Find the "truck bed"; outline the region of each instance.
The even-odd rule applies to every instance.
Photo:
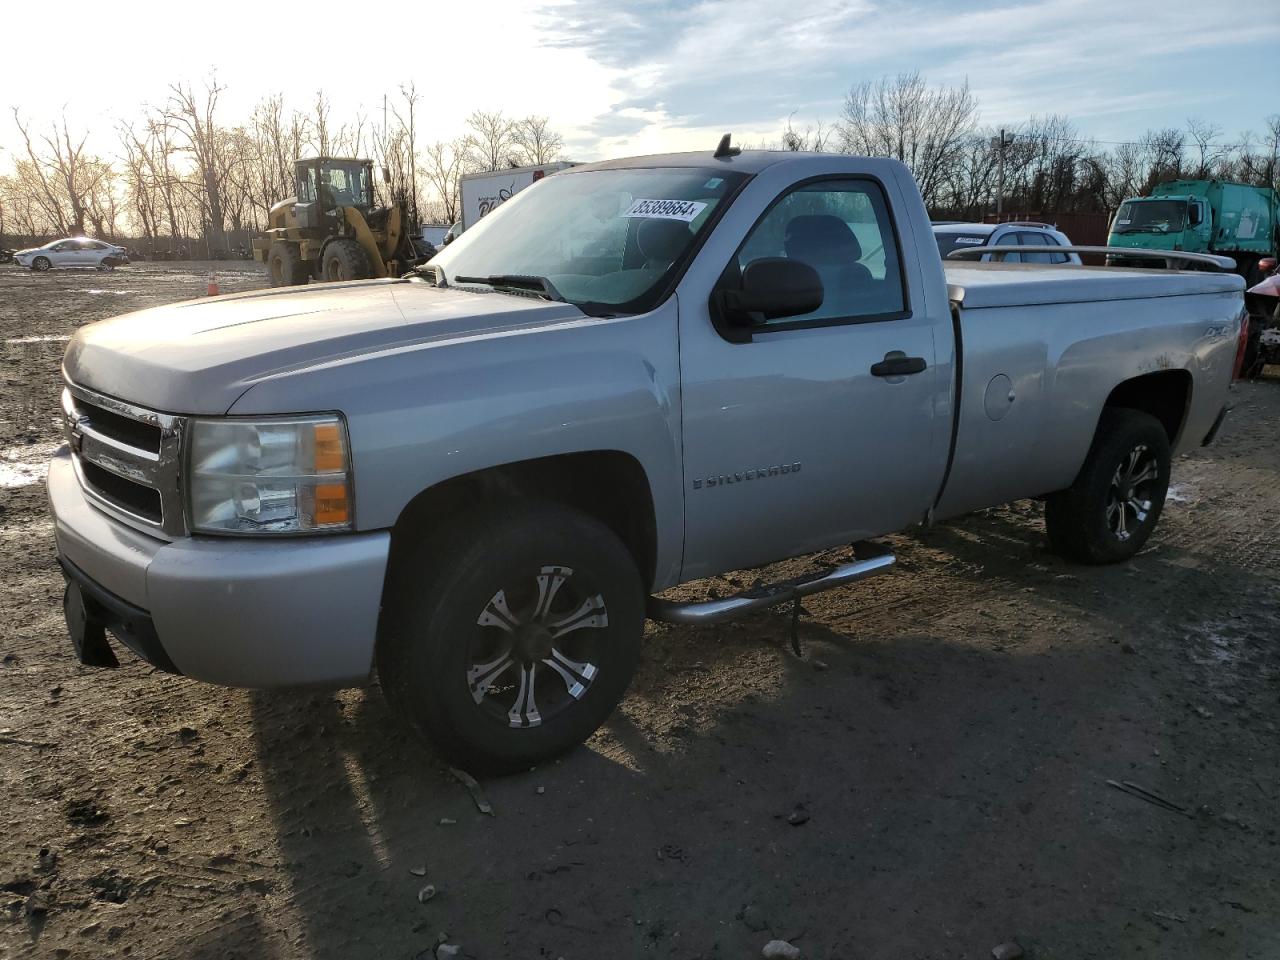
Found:
[[[1243,290],[1243,280],[1238,275],[1198,271],[1004,263],[965,263],[943,261],[950,301],[967,309],[1139,299],[1237,292]]]

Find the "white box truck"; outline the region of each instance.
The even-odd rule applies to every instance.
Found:
[[[502,170],[464,175],[460,178],[462,214],[462,230],[468,229],[510,197],[543,177],[575,165],[569,161],[558,161],[540,165],[517,167]]]

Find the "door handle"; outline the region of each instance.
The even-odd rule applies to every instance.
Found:
[[[873,376],[882,377],[898,377],[923,372],[927,367],[924,357],[908,357],[903,351],[891,351],[885,355],[883,360],[872,365],[870,371]]]

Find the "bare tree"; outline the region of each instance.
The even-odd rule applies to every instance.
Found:
[[[977,116],[977,103],[966,82],[960,86],[930,88],[918,71],[885,78],[874,84],[867,82],[853,86],[846,95],[839,131],[844,150],[865,155],[893,157],[907,164],[919,185],[926,204],[931,204],[938,198],[948,173],[964,152],[965,141],[973,132]]]
[[[476,172],[494,171],[517,165],[514,155],[518,148],[514,138],[514,124],[500,111],[489,111],[475,110],[466,121],[469,131],[469,167]]]
[[[1266,118],[1266,128],[1264,138],[1263,162],[1258,165],[1257,179],[1276,190],[1280,191],[1280,114],[1272,114]]]
[[[329,115],[331,111],[331,105],[322,89],[316,91],[316,97],[311,128],[313,135],[310,145],[312,145],[319,156],[331,156],[331,144],[329,134]]]
[[[417,165],[416,152],[416,106],[421,96],[416,92],[416,84],[410,83],[407,88],[401,84],[400,92],[404,102],[402,115],[400,105],[393,107],[393,112],[402,131],[403,146],[405,154],[404,162],[407,173],[407,195],[410,201],[412,214],[416,220],[418,204],[416,174]]]
[[[229,145],[215,118],[219,95],[225,88],[212,79],[206,83],[202,97],[198,98],[190,85],[171,84],[169,103],[164,113],[164,121],[178,134],[180,146],[191,155],[196,165],[200,189],[192,192],[201,203],[206,245],[210,252],[226,250],[225,217],[223,206],[223,187],[235,158],[228,149]]]
[[[1184,154],[1186,143],[1186,134],[1176,128],[1167,128],[1157,131],[1148,131],[1139,142],[1140,149],[1144,152],[1147,165],[1147,174],[1142,192],[1147,193],[1155,185],[1164,181],[1181,177],[1183,173]]]
[[[1223,157],[1225,151],[1213,142],[1222,134],[1222,129],[1219,125],[1192,118],[1187,121],[1187,130],[1196,153],[1195,162],[1189,173],[1193,179],[1207,179],[1212,176],[1212,171]]]
[[[434,200],[424,206],[424,217],[429,212],[434,220],[451,224],[460,218],[459,179],[466,169],[468,143],[463,137],[450,141],[437,141],[427,146],[425,151],[426,165],[423,169],[424,176],[434,195]]]
[[[78,235],[85,233],[85,223],[91,195],[103,186],[102,179],[109,174],[109,166],[85,152],[86,133],[74,137],[64,116],[60,127],[55,122],[49,135],[41,136],[42,149],[34,145],[30,129],[21,119],[15,107],[14,118],[23,140],[28,160],[25,164],[20,160],[16,166],[17,177],[27,182],[48,221],[60,233]]]
[[[518,162],[522,165],[539,165],[551,163],[559,158],[563,145],[563,139],[560,134],[551,129],[548,117],[531,115],[512,123],[511,128],[511,140],[516,149]]]
[[[124,166],[123,177],[127,197],[132,206],[137,225],[141,228],[150,250],[154,251],[160,228],[159,194],[150,174],[149,148],[131,125],[122,123],[118,127],[118,134],[124,151],[123,162]]]
[[[794,117],[794,112],[788,119],[786,127],[781,137],[780,145],[782,149],[797,152],[805,151],[822,152],[829,150],[840,134],[837,129],[819,120],[812,124],[807,125],[803,131],[794,130],[792,121]]]

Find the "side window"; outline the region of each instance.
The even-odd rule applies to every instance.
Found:
[[[1024,246],[1033,247],[1056,246],[1056,241],[1044,234],[1025,232],[1018,233],[1019,243]],[[1040,263],[1045,264],[1058,262],[1055,257],[1060,256],[1047,252],[1024,252],[1021,256],[1024,263]]]
[[[1020,245],[1019,234],[1011,231],[1000,236],[989,245],[994,246],[1016,246]],[[1019,253],[1011,253],[1007,254],[995,254],[990,258],[997,262],[1018,263],[1023,261],[1023,255]]]
[[[823,306],[809,314],[769,321],[770,325],[865,319],[892,319],[903,314],[906,308],[901,262],[893,227],[881,188],[873,181],[851,179],[824,181],[801,186],[782,197],[756,224],[736,254],[736,267],[740,272],[756,259],[779,257],[801,261],[813,267],[822,281],[824,294]]]
[[[1050,255],[1052,264],[1063,264],[1071,262],[1068,254],[1064,253],[1054,253]],[[1057,237],[1049,234],[1045,236],[1046,244],[1052,246],[1069,246],[1069,242],[1065,243]]]
[[[316,199],[316,172],[314,167],[308,167],[300,172],[298,187],[298,201],[302,203],[310,203]]]
[[[57,244],[52,248],[54,252],[66,252],[75,249],[75,244],[71,241],[64,241]]]

